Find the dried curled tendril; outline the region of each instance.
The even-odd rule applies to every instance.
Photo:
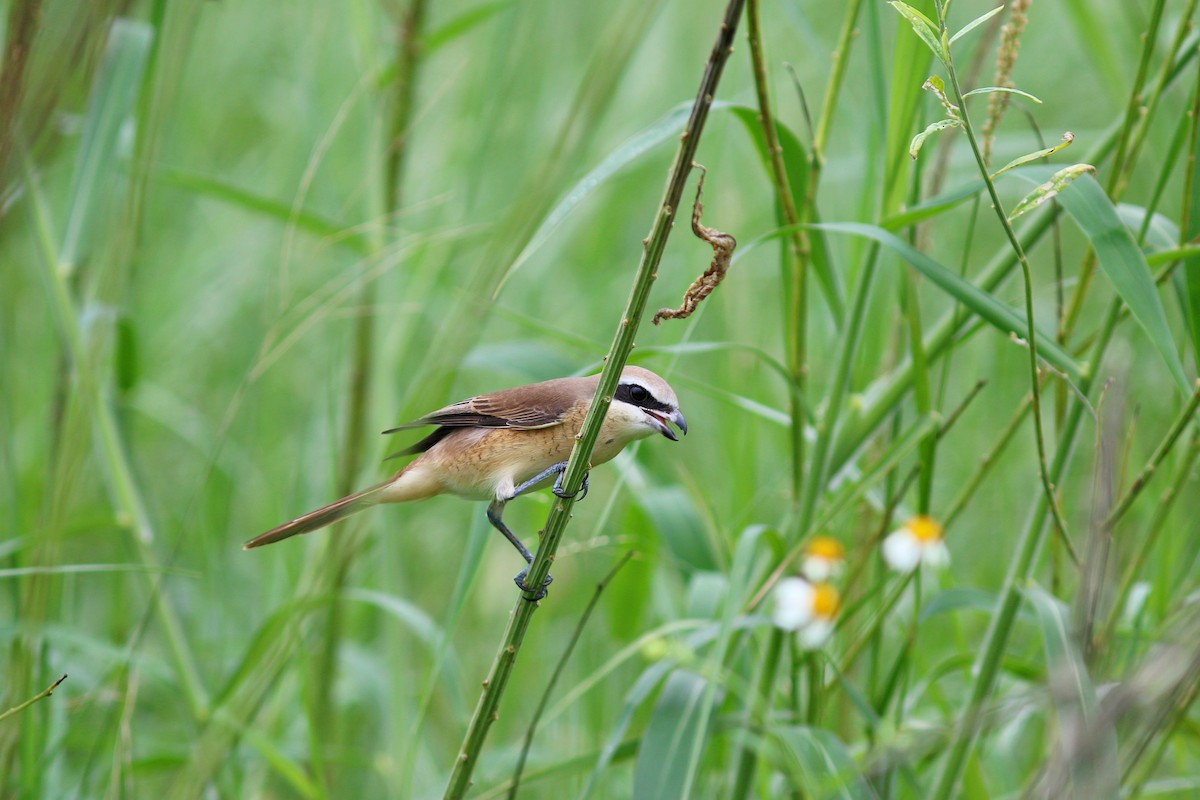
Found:
[[[700,171],[692,218],[692,229],[696,236],[712,246],[714,253],[712,261],[708,269],[692,283],[685,293],[680,307],[676,309],[663,308],[656,312],[652,320],[653,324],[658,325],[662,319],[684,319],[692,314],[700,302],[710,294],[723,279],[728,269],[737,242],[733,236],[702,225],[700,221],[702,210],[701,198],[706,169],[700,164],[693,162],[692,166]]]

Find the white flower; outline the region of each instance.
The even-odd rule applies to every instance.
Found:
[[[824,583],[813,583],[797,576],[781,580],[774,590],[774,608],[772,619],[777,627],[796,632],[799,643],[804,649],[813,649],[821,647],[832,633],[839,604],[838,592],[831,585]]]
[[[926,515],[918,515],[907,522],[900,528],[887,536],[882,545],[883,558],[893,570],[906,573],[912,571],[923,563],[935,568],[942,568],[949,564],[949,552],[945,544],[943,528],[937,521]]]
[[[844,571],[845,557],[845,551],[843,546],[838,540],[828,536],[816,536],[809,541],[804,550],[804,555],[801,567],[801,573],[811,581],[818,583],[824,582],[840,575]]]

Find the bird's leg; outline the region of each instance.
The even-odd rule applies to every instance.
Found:
[[[581,490],[574,495],[564,493],[562,489],[562,483],[568,461],[561,461],[544,470],[528,480],[515,487],[512,493],[506,500],[510,500],[535,487],[540,483],[551,476],[557,474],[557,478],[553,486],[552,491],[555,495],[563,499],[571,499],[577,495],[580,501],[586,497],[588,490],[588,473],[585,474]]]
[[[502,517],[505,501],[497,500],[488,505],[487,516],[489,521],[518,551],[528,564],[532,564],[533,556],[516,535],[504,524]],[[515,576],[514,581],[522,591],[532,593],[534,590],[527,586],[524,581],[528,573],[528,567]],[[552,582],[553,578],[548,573],[542,587],[533,600],[542,600],[547,594],[546,587]]]

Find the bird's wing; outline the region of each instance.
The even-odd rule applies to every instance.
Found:
[[[549,427],[560,424],[573,407],[582,399],[590,399],[591,392],[579,382],[589,379],[569,378],[552,380],[541,383],[478,396],[443,407],[416,420],[387,430],[384,434],[436,424],[439,428],[417,444],[393,455],[404,455],[427,450],[456,428],[503,428],[529,430]]]

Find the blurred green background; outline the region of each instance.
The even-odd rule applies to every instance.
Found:
[[[5,69],[0,200],[0,510],[0,621],[5,709],[70,674],[54,695],[0,722],[0,795],[27,797],[430,797],[439,795],[514,601],[518,559],[485,523],[483,506],[451,498],[371,510],[340,528],[246,553],[243,540],[391,472],[381,457],[412,442],[376,432],[475,393],[599,368],[620,316],[676,143],[725,5],[715,2],[427,2],[415,26],[407,2],[91,2],[4,2]],[[773,190],[746,125],[728,106],[757,106],[743,30],[700,146],[706,223],[736,235],[743,248],[727,279],[691,321],[641,327],[634,359],[672,381],[692,431],[680,444],[648,440],[594,473],[553,569],[555,584],[535,619],[475,778],[479,797],[508,779],[531,713],[595,586],[628,548],[638,552],[605,591],[534,738],[523,797],[579,796],[591,778],[595,797],[634,797],[640,735],[654,716],[654,665],[703,657],[685,633],[719,617],[735,545],[748,526],[767,525],[781,554],[791,502],[788,386],[768,362],[785,360],[780,242],[746,246],[778,227]],[[928,780],[913,732],[953,719],[1016,538],[1041,487],[1027,422],[948,534],[953,567],[925,582],[924,593],[975,591],[976,601],[922,623],[909,680],[925,686],[883,739]],[[1124,112],[1149,20],[1159,13],[1162,52],[1195,6],[1107,2],[1034,4],[1013,81],[1044,104],[1023,104],[1050,143],[1071,129],[1077,142],[1059,161],[1081,161]],[[878,222],[887,166],[939,109],[919,85],[932,66],[900,70],[891,53],[912,28],[874,0],[863,5],[833,118],[818,201],[822,220]],[[1087,421],[1061,495],[1078,543],[1087,542],[1099,464],[1125,486],[1158,444],[1182,402],[1166,368],[1139,328],[1126,321],[1097,376],[1106,391],[1099,413],[1119,452],[1100,453],[1096,420]],[[938,448],[931,507],[935,516],[955,496],[1029,389],[1026,349],[987,326],[933,371],[944,414],[981,378],[989,383]],[[797,86],[817,114],[843,19],[843,5],[780,0],[763,5],[770,82],[780,122],[809,142]],[[1186,476],[1173,517],[1145,569],[1150,615],[1122,665],[1129,667],[1197,584],[1197,479]],[[907,354],[902,260],[884,255],[855,360],[847,408],[856,413]],[[1027,789],[1055,741],[1053,706],[1031,700],[970,770],[975,797]],[[920,229],[917,246],[951,268],[974,274],[1005,242],[985,200],[976,218],[960,205]],[[715,796],[734,755],[735,716],[761,645],[761,629],[733,658],[694,796]],[[1165,90],[1124,200],[1148,204],[1194,86],[1196,67]],[[672,305],[712,256],[682,221],[668,245],[649,307]],[[1072,224],[1032,253],[1039,324],[1055,330],[1054,245],[1065,253],[1067,292],[1088,243]],[[820,412],[843,328],[813,290],[806,398]],[[877,485],[828,529],[855,551],[876,529],[895,483]],[[1022,697],[1044,678],[1039,629],[1023,616],[1009,653],[1035,674],[1004,678],[1004,697]],[[922,153],[926,178],[945,147],[947,191],[978,178],[962,135],[943,134]],[[822,719],[862,761],[880,739],[865,739],[849,691]],[[996,140],[996,165],[1039,147],[1026,118],[1012,110]],[[863,240],[829,233],[830,256],[844,287],[853,287],[867,249]],[[531,543],[550,506],[546,492],[510,505],[505,520]],[[908,395],[852,464],[864,469],[914,417]],[[1167,774],[1197,775],[1195,712],[1169,751]],[[1162,303],[1190,377],[1196,374],[1187,311],[1164,289]],[[1068,603],[1082,580],[1058,550],[1039,578]],[[1087,341],[1114,295],[1099,277],[1071,346]],[[897,130],[888,111],[898,91],[919,99],[918,124]],[[954,306],[935,286],[920,285],[925,327]],[[905,640],[905,603],[873,644],[882,655]],[[1157,211],[1178,224],[1185,178],[1178,168]],[[1166,477],[1128,515],[1131,530],[1145,527]],[[994,43],[980,31],[981,78],[987,86]],[[1009,207],[1031,187],[1007,177],[999,185]],[[1021,309],[1020,280],[1009,280],[994,296]],[[1138,547],[1133,536],[1115,543],[1110,572]],[[878,792],[921,797],[921,783],[899,781]],[[959,27],[989,6],[962,2]],[[1160,475],[1176,475],[1183,457],[1172,452]],[[605,743],[621,744],[611,766],[599,759]],[[976,54],[970,37],[958,55],[961,70]],[[1053,436],[1055,392],[1047,389],[1047,426]]]

